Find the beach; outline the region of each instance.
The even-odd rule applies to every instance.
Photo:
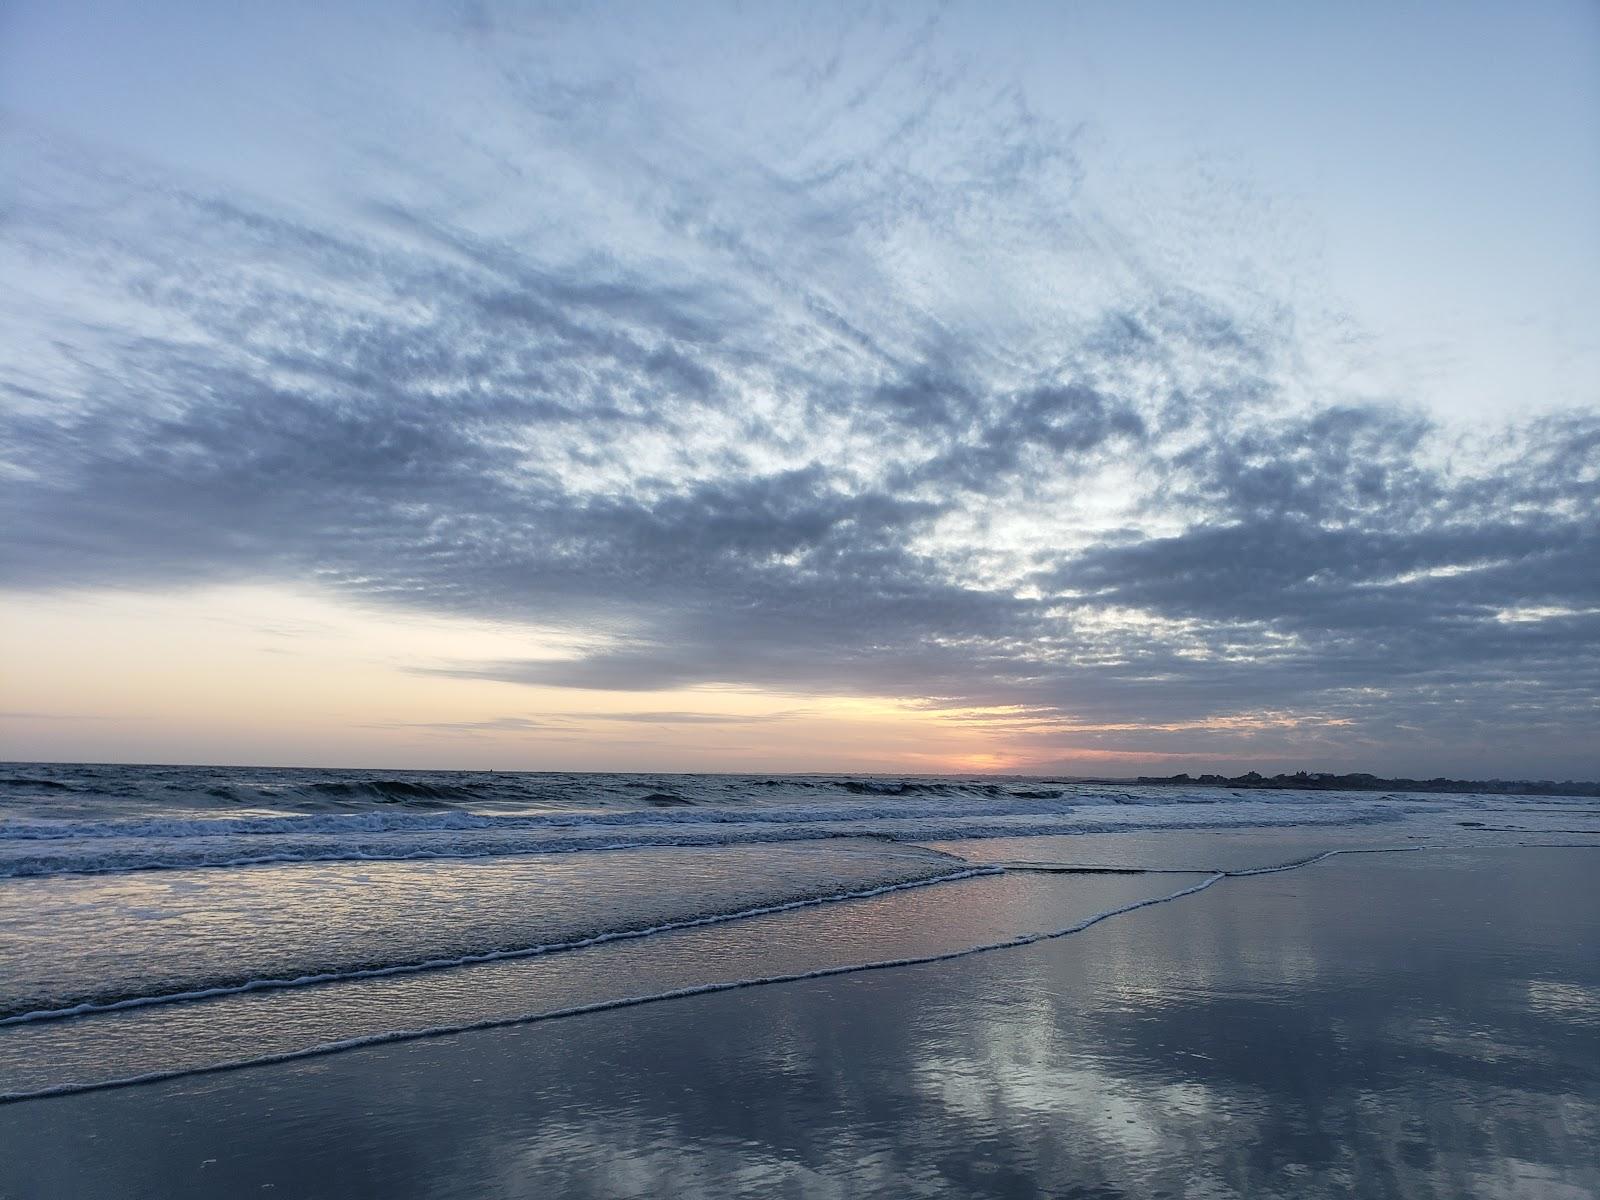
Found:
[[[188,942],[212,955],[137,973],[138,955],[101,954],[126,977],[79,1015],[13,1014],[0,1029],[0,1194],[8,1197],[637,1195],[1586,1196],[1600,1187],[1600,893],[1592,803],[1514,798],[1390,799],[1390,817],[1358,822],[1359,801],[1281,797],[1283,825],[1227,825],[1225,806],[1203,830],[1188,816],[1158,828],[994,837],[990,796],[980,836],[897,842],[850,835],[780,843],[505,855],[459,862],[305,863],[10,877],[7,900],[66,902],[73,889],[148,886],[146,920],[185,919],[178,882],[232,894],[236,906],[222,935]],[[396,934],[365,916],[367,968],[351,960],[362,940],[335,918],[316,940],[291,911],[337,894],[331,870],[376,913],[426,882]],[[229,949],[257,973],[318,948],[330,978],[223,984]],[[398,969],[386,956],[479,946],[473,935],[559,947]],[[90,989],[38,974],[24,989],[15,952],[5,979],[11,993],[85,1002]],[[451,895],[502,912],[487,933],[449,918]],[[254,889],[288,898],[278,924],[242,921]],[[605,923],[584,897],[630,927],[577,945],[550,942]],[[115,942],[136,940],[125,895],[120,913],[57,908],[129,923]],[[963,800],[944,796],[936,824],[947,831]],[[12,949],[27,948],[26,917],[6,925]]]

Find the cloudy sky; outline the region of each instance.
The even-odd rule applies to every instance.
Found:
[[[15,758],[528,768],[1001,770],[1119,774],[1256,767],[1564,777],[1600,775],[1600,15],[1593,3],[882,5],[21,3],[0,8],[0,754]]]

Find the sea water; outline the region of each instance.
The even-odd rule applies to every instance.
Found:
[[[1070,931],[1102,915],[1187,894],[1227,874],[1292,867],[1334,850],[1600,841],[1593,799],[1261,791],[1135,786],[1058,778],[516,774],[14,764],[0,768],[0,1095],[16,1098],[296,1055],[427,1031],[503,1022],[679,992],[967,952]]]

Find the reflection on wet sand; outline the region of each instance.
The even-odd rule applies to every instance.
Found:
[[[1191,900],[1132,912],[1067,940],[942,964],[725,993],[545,1024],[353,1052],[337,1057],[0,1109],[0,1135],[19,1195],[237,1195],[274,1183],[278,1195],[977,1195],[1586,1196],[1600,1189],[1600,1030],[1584,1000],[1600,988],[1600,890],[1589,851],[1515,850],[1340,858],[1290,874],[1227,880]]]

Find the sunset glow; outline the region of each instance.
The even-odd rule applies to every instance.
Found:
[[[1161,19],[1055,5],[1000,23],[960,7],[934,15],[641,10],[614,22],[586,10],[477,6],[441,13],[290,4],[246,15],[110,4],[92,21],[28,3],[7,19],[0,85],[5,222],[0,228],[0,632],[6,657],[0,753],[13,757],[519,767],[1115,772],[1186,767],[1579,775],[1595,769],[1600,345],[1600,161],[1587,117],[1600,102],[1588,15],[1558,5],[1523,25],[1463,14],[1458,34],[1533,85],[1487,89],[1475,54],[1439,51],[1436,23],[1419,12],[1375,14],[1308,39],[1283,20],[1175,9]],[[1305,78],[1339,80],[1337,106],[1284,105]],[[1333,65],[1371,56],[1370,76],[1352,89]]]

